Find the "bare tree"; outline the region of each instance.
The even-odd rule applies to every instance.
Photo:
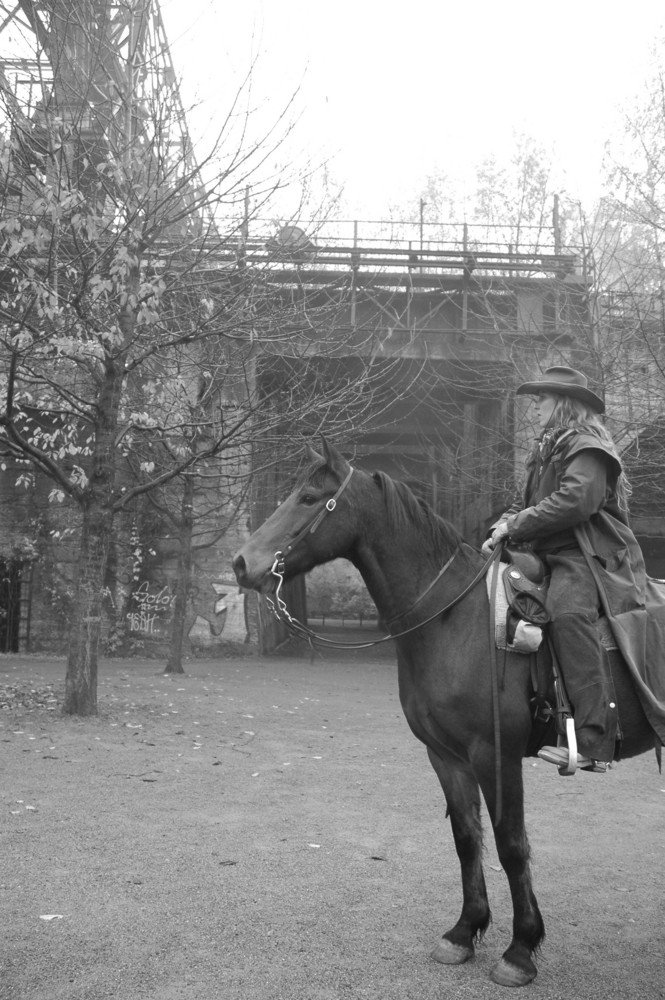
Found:
[[[636,518],[645,518],[646,532],[661,532],[656,524],[665,494],[665,480],[662,473],[665,461],[665,430],[663,425],[665,389],[665,158],[665,73],[663,69],[663,42],[656,43],[654,66],[624,123],[624,131],[609,145],[605,183],[607,192],[592,215],[583,220],[593,292],[591,300],[597,361],[607,395],[616,439],[625,452],[633,489],[630,509]]]
[[[290,392],[292,425],[305,418],[312,427],[343,410],[351,420],[355,397],[366,402],[368,390],[329,380],[304,393],[284,381],[284,359],[308,359],[320,318],[330,312],[329,304],[317,305],[297,288],[275,293],[269,253],[262,267],[247,267],[244,254],[248,223],[246,188],[279,142],[279,128],[250,149],[228,143],[223,131],[202,163],[194,163],[179,105],[167,85],[158,50],[139,45],[149,28],[150,1],[140,0],[126,6],[124,61],[118,60],[111,11],[68,0],[52,7],[23,4],[33,28],[39,66],[51,67],[51,76],[42,75],[38,107],[3,81],[7,130],[2,151],[3,209],[0,225],[0,344],[1,436],[6,452],[53,482],[52,498],[73,502],[80,516],[80,542],[71,621],[64,710],[68,713],[93,714],[97,703],[97,666],[106,579],[116,516],[151,494],[179,519],[182,544],[181,576],[186,586],[195,516],[194,485],[214,469],[215,487],[229,489],[224,522],[249,474],[249,460],[255,447],[267,448],[275,433],[276,402]],[[256,198],[263,205],[273,182],[267,181]]]

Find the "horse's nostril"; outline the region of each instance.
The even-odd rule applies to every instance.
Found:
[[[232,562],[232,566],[236,574],[243,572],[246,568],[245,561],[242,555],[238,554],[233,558]]]

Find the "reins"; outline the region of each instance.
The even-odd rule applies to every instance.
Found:
[[[489,568],[500,554],[501,546],[497,546],[490,557],[483,565],[467,586],[450,602],[422,621],[397,633],[390,633],[375,640],[364,642],[340,642],[320,635],[291,615],[281,593],[284,581],[285,557],[307,534],[312,534],[317,530],[326,514],[332,512],[336,508],[337,502],[349,483],[354,470],[351,465],[346,476],[336,493],[315,516],[312,521],[305,525],[283,551],[277,550],[270,572],[278,581],[273,600],[270,596],[266,595],[266,600],[274,616],[289,628],[292,633],[320,645],[340,649],[357,649],[373,647],[387,641],[403,637],[425,626],[449,611],[465,598],[485,575]],[[459,545],[439,572],[431,582],[408,609],[392,618],[388,624],[412,612],[431,591],[434,586],[443,576],[452,564],[460,549]]]
[[[433,588],[438,581],[446,572],[453,562],[459,550],[459,545],[455,550],[450,558],[446,562],[434,578],[406,611],[400,612],[385,622],[388,627],[394,622],[401,618],[405,617],[413,611],[422,601]]]
[[[501,746],[500,711],[498,681],[498,670],[495,629],[496,621],[496,601],[499,573],[499,567],[495,566],[492,575],[489,598],[489,655],[494,743],[495,767],[495,786],[496,792],[494,818],[495,826],[500,823],[502,816],[502,769]],[[500,556],[504,546],[503,541],[499,541],[492,553],[493,557]]]

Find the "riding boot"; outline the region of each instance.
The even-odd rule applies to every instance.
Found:
[[[593,621],[581,614],[564,613],[551,623],[552,640],[572,709],[579,753],[594,760],[609,762],[614,759],[618,724],[616,700],[608,657]]]

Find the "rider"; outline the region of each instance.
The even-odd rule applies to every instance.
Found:
[[[572,707],[579,752],[578,767],[603,773],[614,757],[617,737],[617,710],[608,657],[595,626],[606,592],[604,583],[621,591],[622,610],[643,607],[646,578],[642,552],[627,522],[627,483],[616,448],[599,415],[605,411],[603,401],[588,388],[586,376],[570,367],[558,366],[548,368],[539,379],[519,385],[516,394],[536,396],[535,409],[541,432],[526,462],[526,483],[521,497],[498,519],[482,549],[487,553],[502,539],[528,543],[547,565],[550,575],[547,605],[551,619],[550,634]],[[563,768],[569,761],[565,747],[542,747],[538,756]]]

